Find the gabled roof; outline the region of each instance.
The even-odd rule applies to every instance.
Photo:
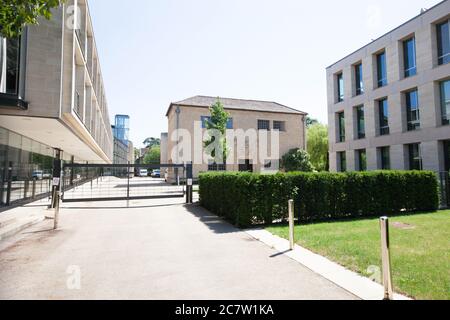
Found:
[[[201,107],[208,108],[216,102],[218,98],[223,105],[225,109],[233,110],[254,111],[264,112],[279,113],[295,114],[302,115],[307,115],[307,113],[297,110],[275,102],[241,99],[223,98],[219,97],[201,96],[196,96],[177,102],[171,103],[166,115],[167,116],[173,106],[194,107]]]

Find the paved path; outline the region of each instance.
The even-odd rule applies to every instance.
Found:
[[[199,299],[355,299],[352,295],[292,260],[282,255],[196,206],[184,206],[178,199],[168,200],[132,201],[129,208],[124,208],[125,202],[90,203],[65,205],[61,212],[61,231],[49,231],[52,224],[50,220],[25,231],[7,243],[0,243],[0,299]],[[68,289],[67,282],[74,284],[73,280],[79,267],[81,274],[81,290]],[[68,270],[71,265],[76,267]]]

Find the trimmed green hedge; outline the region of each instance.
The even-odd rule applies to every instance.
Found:
[[[287,219],[287,204],[289,199],[295,199],[296,216],[303,222],[319,221],[370,216],[390,215],[407,212],[434,211],[438,209],[439,197],[437,178],[433,172],[421,171],[373,171],[375,172],[341,173],[293,173],[270,175],[231,172],[221,173],[204,173],[199,176],[199,192],[201,205],[212,212],[241,227],[246,227],[256,224],[271,224],[277,220]]]

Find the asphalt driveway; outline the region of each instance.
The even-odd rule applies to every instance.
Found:
[[[191,299],[195,300],[216,299],[291,299],[356,299],[352,295],[294,261],[255,240],[245,233],[222,221],[198,206],[185,206],[180,199],[165,200],[131,201],[128,209],[125,202],[88,203],[67,205],[62,208],[60,230],[51,232],[52,221],[48,220],[24,232],[5,243],[0,243],[0,299]]]

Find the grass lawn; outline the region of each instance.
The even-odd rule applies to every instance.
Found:
[[[436,213],[399,216],[390,219],[390,233],[392,268],[395,291],[419,299],[450,299],[450,211],[441,211]],[[381,266],[380,247],[380,231],[378,219],[365,219],[367,220],[320,223],[301,226],[297,226],[295,230],[296,241],[300,245],[326,257],[352,270],[369,277],[368,266]],[[288,226],[273,226],[266,229],[270,232],[281,237],[288,239]]]

